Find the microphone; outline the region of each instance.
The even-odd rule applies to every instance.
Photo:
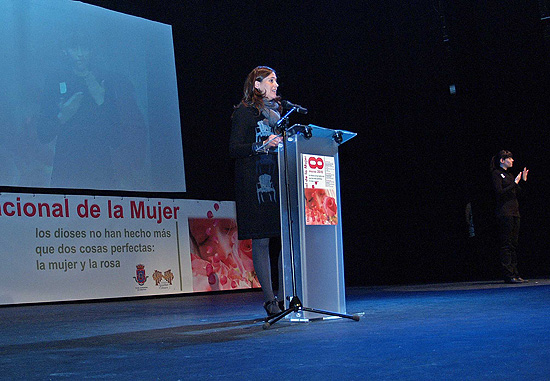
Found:
[[[289,101],[285,100],[283,100],[282,99],[281,104],[284,109],[288,109],[295,108],[297,112],[303,114],[307,114],[308,110],[305,108],[299,105],[294,104]]]

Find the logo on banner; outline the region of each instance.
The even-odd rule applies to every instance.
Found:
[[[155,270],[152,276],[155,282],[155,286],[160,286],[164,285],[161,283],[172,285],[172,282],[174,278],[174,276],[171,270],[172,269],[169,269],[163,273],[161,271]],[[164,280],[165,282],[162,281]]]
[[[147,275],[146,277],[145,266],[142,264],[138,264],[136,267],[136,275],[134,278],[137,283],[141,286],[143,286],[145,283],[148,277]]]
[[[322,158],[320,157],[310,157],[308,160],[309,167],[313,169],[323,169],[324,165],[324,162]]]

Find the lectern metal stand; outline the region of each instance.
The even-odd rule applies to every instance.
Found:
[[[340,130],[334,130],[312,125],[305,126],[299,125],[302,129],[301,133],[285,133],[282,152],[279,152],[279,171],[282,251],[284,295],[286,296],[284,311],[266,320],[263,328],[266,329],[276,322],[284,318],[289,320],[306,322],[312,319],[343,317],[359,321],[359,315],[346,315],[342,238],[342,228],[338,155],[339,145],[354,137],[356,133]],[[331,217],[331,222],[313,225],[306,222],[306,196],[304,187],[308,174],[307,167],[311,163],[317,167],[326,162],[334,167],[330,170],[332,187],[336,192],[335,197],[337,213]],[[294,131],[293,126],[286,131]],[[304,306],[316,306],[311,308]]]

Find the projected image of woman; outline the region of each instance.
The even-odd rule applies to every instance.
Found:
[[[92,52],[89,37],[84,34],[74,33],[63,42],[63,55],[65,63],[58,71],[47,76],[41,103],[41,119],[38,125],[38,131],[41,141],[47,143],[57,138],[50,186],[55,187],[112,189],[119,188],[121,180],[120,171],[116,170],[121,161],[114,162],[113,157],[121,158],[137,167],[141,166],[145,152],[144,143],[145,129],[144,121],[133,95],[133,87],[127,79],[108,71],[93,67],[91,58]]]
[[[276,149],[281,140],[275,133],[276,122],[280,119],[281,108],[277,94],[277,77],[275,71],[269,67],[259,66],[250,72],[245,81],[243,98],[233,111],[230,144],[230,154],[235,160],[235,183],[238,231],[239,239],[252,239],[252,253],[254,267],[264,295],[264,307],[269,317],[281,311],[272,288],[271,271],[269,252],[269,240],[280,236],[277,154]],[[282,281],[279,275],[279,292],[282,293]],[[265,149],[258,150],[262,145],[266,145]],[[279,253],[279,271],[281,262]]]
[[[517,194],[520,189],[519,185],[520,181],[527,181],[528,169],[526,168],[515,176],[510,173],[510,170],[513,166],[514,160],[510,151],[502,150],[491,160],[492,179],[493,185],[496,195],[496,213],[499,231],[499,251],[504,280],[507,283],[522,283],[526,281],[520,277],[517,267],[517,252],[520,224],[520,219],[519,204],[517,198]]]

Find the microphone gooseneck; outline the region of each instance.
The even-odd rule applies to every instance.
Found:
[[[281,104],[283,107],[283,109],[290,109],[295,108],[297,112],[303,114],[307,114],[308,110],[305,108],[299,105],[298,105],[286,100],[282,100],[281,103]]]

